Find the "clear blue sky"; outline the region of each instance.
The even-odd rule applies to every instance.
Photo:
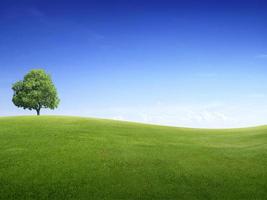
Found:
[[[267,124],[267,2],[258,0],[204,1],[198,0],[171,1],[167,0],[157,1],[133,0],[81,1],[17,0],[1,0],[0,8],[0,115],[15,115],[36,114],[16,107],[11,102],[12,96],[11,85],[31,69],[42,68],[51,74],[61,99],[60,107],[56,110],[42,112],[48,114],[73,115],[119,119],[180,126],[205,127],[232,127]]]

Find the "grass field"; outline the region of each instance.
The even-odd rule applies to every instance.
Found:
[[[260,200],[267,199],[267,126],[254,128],[218,130],[191,129],[157,126],[107,120],[67,117],[54,117],[42,116],[40,117],[8,117],[0,118],[0,198],[5,200],[12,199],[86,199],[99,200],[112,199],[117,200],[124,199],[131,200],[135,199],[164,200],[184,199],[188,200],[195,199],[256,199]]]

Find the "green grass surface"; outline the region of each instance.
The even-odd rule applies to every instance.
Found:
[[[195,199],[260,199],[267,199],[267,127],[262,127],[242,129],[214,130],[176,128],[106,120],[68,117],[54,117],[42,116],[40,117],[8,117],[0,118],[0,198],[5,200],[12,199],[86,199],[99,200],[112,199],[116,200],[125,199],[130,200],[134,199],[165,200],[184,199],[188,200]]]

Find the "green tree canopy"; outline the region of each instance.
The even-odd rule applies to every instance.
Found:
[[[40,116],[40,110],[43,108],[48,108],[53,109],[57,108],[58,105],[60,100],[59,99],[57,93],[57,91],[51,79],[51,78],[44,70],[40,69],[35,69],[37,70],[32,70],[27,74],[24,77],[23,81],[19,81],[14,84],[12,88],[14,92],[13,98],[12,100],[14,104],[18,107],[23,107],[21,108],[32,110],[36,110],[38,116],[39,114]]]

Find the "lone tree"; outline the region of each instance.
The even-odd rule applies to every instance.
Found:
[[[48,108],[53,109],[57,108],[58,105],[60,100],[59,99],[57,93],[57,91],[51,79],[51,78],[44,70],[40,69],[35,69],[37,70],[32,70],[27,74],[24,77],[23,81],[19,81],[14,84],[13,84],[12,88],[14,92],[13,98],[12,100],[14,104],[18,107],[23,107],[21,108],[32,110],[36,110],[38,116],[39,114],[40,116],[40,110],[43,108]]]

